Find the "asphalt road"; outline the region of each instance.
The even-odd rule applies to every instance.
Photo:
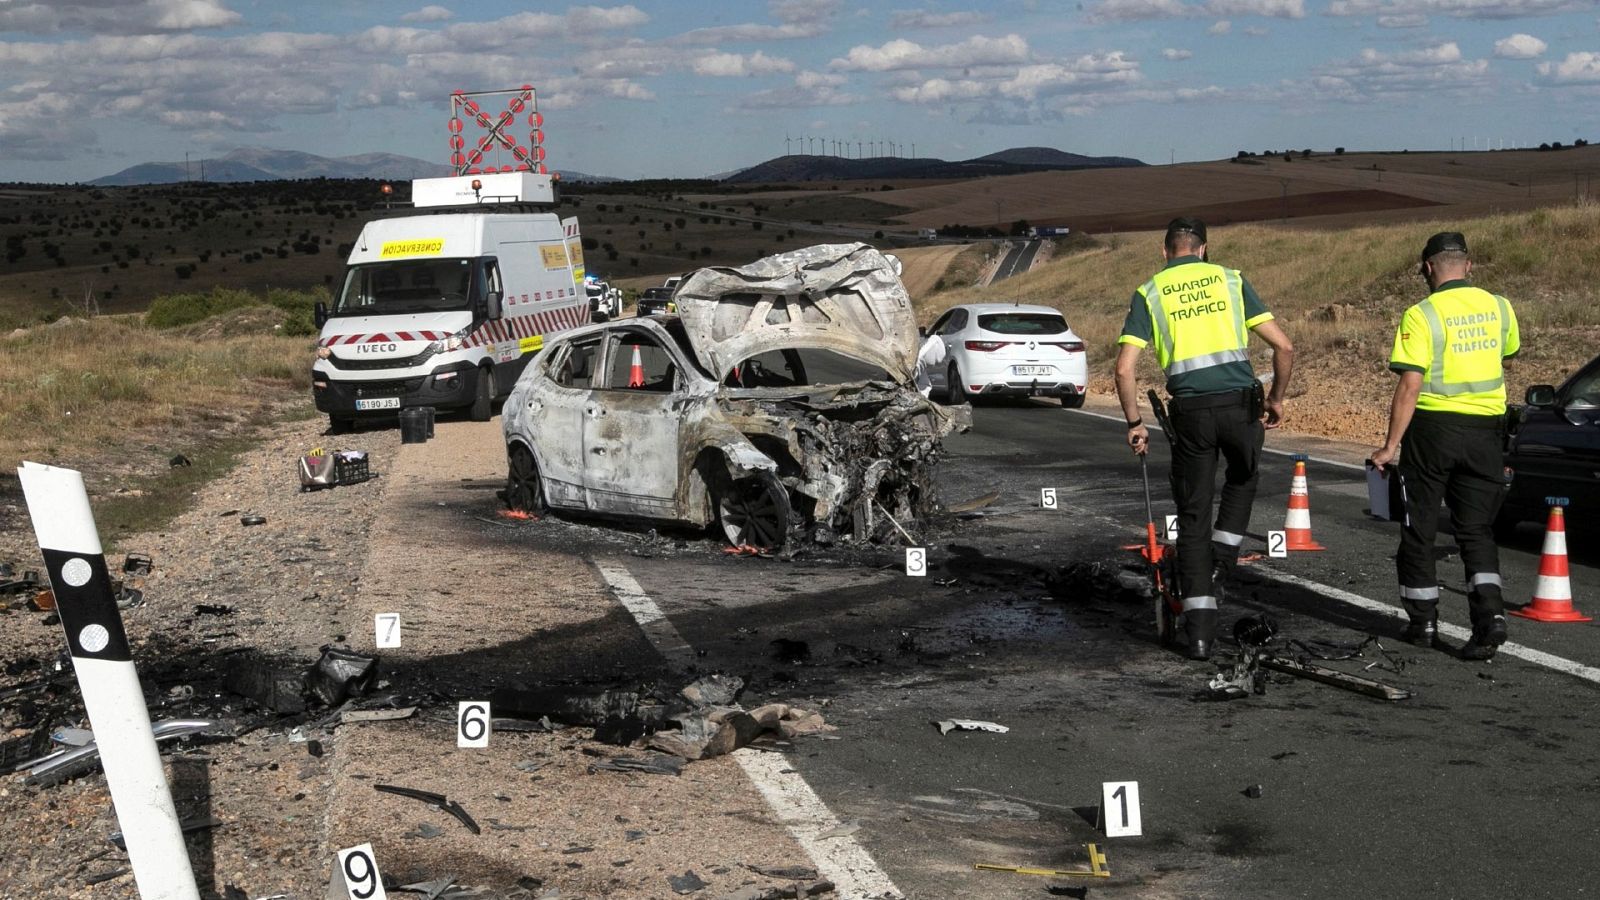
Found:
[[[1144,514],[1138,469],[1115,423],[1033,402],[977,409],[972,433],[949,440],[941,491],[950,503],[998,491],[980,518],[946,521],[921,537],[933,562],[928,578],[905,577],[900,549],[806,551],[787,561],[724,557],[709,541],[685,540],[672,552],[625,558],[627,567],[706,668],[740,672],[750,679],[750,698],[791,697],[817,704],[839,729],[836,741],[806,741],[788,761],[839,819],[861,823],[855,837],[907,897],[1044,897],[1050,885],[1089,885],[1093,897],[1578,897],[1595,895],[1600,862],[1600,727],[1594,715],[1600,684],[1507,654],[1479,664],[1394,641],[1401,620],[1351,603],[1349,595],[1393,604],[1395,526],[1368,518],[1362,472],[1313,462],[1310,476],[1314,535],[1329,550],[1249,565],[1223,605],[1223,634],[1240,614],[1266,611],[1281,622],[1284,638],[1352,644],[1377,634],[1392,657],[1368,647],[1363,658],[1327,664],[1415,691],[1408,701],[1386,702],[1288,676],[1273,676],[1264,694],[1224,703],[1195,700],[1218,664],[1189,662],[1154,642],[1148,601],[1110,587],[1135,557],[1120,546],[1140,539]],[[1549,625],[1512,619],[1511,641],[1585,666],[1600,667],[1596,624]],[[1144,835],[1106,839],[1093,825],[1104,782],[1138,781]],[[1259,534],[1281,526],[1293,465],[1286,456],[1268,454],[1247,550],[1261,550]],[[1534,584],[1540,535],[1531,529],[1502,551],[1508,599],[1527,599]],[[1047,878],[973,869],[975,864],[1081,867],[1089,840],[1107,852],[1110,879]],[[1457,555],[1440,549],[1444,621],[1466,625],[1463,579]],[[1600,607],[1600,575],[1591,549],[1572,563],[1578,608]],[[1170,510],[1164,442],[1157,436],[1151,465],[1158,515]],[[953,717],[997,721],[1010,732],[938,732],[932,722]],[[1039,489],[1057,487],[1062,509],[1040,509]]]
[[[1025,241],[1025,242],[1010,244],[1007,253],[998,266],[990,283],[1002,280],[1029,271],[1043,242],[1036,240]]]

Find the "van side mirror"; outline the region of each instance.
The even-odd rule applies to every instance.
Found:
[[[486,314],[488,319],[495,320],[501,318],[502,312],[502,293],[498,291],[491,291],[486,294]]]
[[[313,312],[314,324],[320,330],[327,321],[329,317],[329,311],[326,303],[319,301],[315,303]]]
[[[1554,386],[1545,384],[1531,386],[1526,390],[1525,401],[1529,407],[1550,407],[1556,404],[1556,390]]]

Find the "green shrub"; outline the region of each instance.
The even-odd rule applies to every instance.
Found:
[[[255,296],[245,291],[218,287],[207,293],[192,293],[163,295],[153,300],[145,318],[146,324],[156,328],[170,328],[191,324],[222,313],[261,303]]]
[[[152,327],[166,329],[195,323],[234,310],[252,306],[268,305],[289,313],[284,325],[285,332],[295,335],[315,334],[312,312],[316,302],[329,302],[330,294],[325,288],[319,287],[306,291],[270,289],[264,298],[247,291],[217,287],[210,292],[164,295],[153,300],[145,317],[146,324]]]

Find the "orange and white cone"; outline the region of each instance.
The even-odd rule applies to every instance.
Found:
[[[1564,512],[1561,506],[1553,505],[1550,510],[1535,591],[1530,606],[1510,611],[1515,615],[1544,622],[1591,622],[1591,617],[1583,615],[1573,608],[1567,551]]]
[[[628,384],[628,388],[642,388],[644,384],[644,376],[640,348],[636,343],[633,347],[633,351]]]
[[[1286,548],[1291,551],[1322,551],[1326,549],[1312,538],[1308,487],[1305,460],[1296,460],[1294,473],[1288,501],[1285,528],[1287,541]]]

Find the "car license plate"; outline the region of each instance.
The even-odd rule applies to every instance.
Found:
[[[1013,366],[1013,374],[1020,376],[1046,376],[1054,374],[1053,367],[1040,365],[1033,366],[1023,365]]]
[[[400,408],[400,398],[396,397],[358,399],[355,405],[357,410],[362,411],[371,410],[394,409]]]

